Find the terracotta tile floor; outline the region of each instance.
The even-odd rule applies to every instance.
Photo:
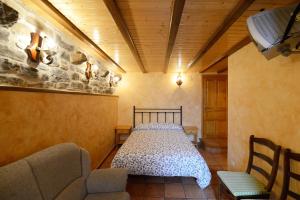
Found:
[[[212,181],[210,186],[203,190],[202,191],[196,183],[194,178],[188,177],[163,177],[141,176],[137,176],[129,175],[127,187],[127,190],[130,194],[132,200],[212,200],[217,199],[217,195],[218,183],[216,173],[216,171],[221,170],[226,170],[227,166],[227,153],[212,153],[201,150],[199,151],[206,161],[212,173]],[[102,164],[101,168],[109,168],[112,160],[117,151],[118,150],[114,150]],[[231,199],[227,194],[223,193],[223,199]]]

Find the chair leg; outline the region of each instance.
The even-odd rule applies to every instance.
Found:
[[[222,184],[219,180],[218,193],[218,200],[221,200],[222,196]]]

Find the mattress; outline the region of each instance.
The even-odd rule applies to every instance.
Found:
[[[211,174],[206,162],[182,130],[139,130],[133,131],[129,137],[116,154],[112,162],[112,168],[125,168],[129,169],[129,174],[136,175],[163,176],[176,176],[195,177],[198,184],[201,188],[205,188],[210,184]]]

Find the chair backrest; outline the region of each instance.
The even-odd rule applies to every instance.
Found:
[[[249,159],[248,166],[246,172],[250,174],[250,173],[252,169],[258,172],[262,175],[267,179],[267,184],[265,188],[269,193],[271,191],[275,181],[278,169],[281,146],[275,144],[271,141],[267,139],[263,138],[255,138],[253,134],[250,137],[250,144]],[[273,158],[271,158],[267,155],[260,152],[255,151],[254,148],[254,143],[262,145],[269,148],[269,149],[273,151]],[[271,166],[271,171],[269,172],[262,168],[253,164],[254,156],[261,159],[267,163]]]
[[[300,194],[290,190],[289,185],[290,187],[290,179],[292,178],[295,180],[300,181],[300,174],[298,174],[294,172],[291,171],[291,169],[290,165],[291,161],[295,161],[300,162],[300,154],[296,153],[292,153],[290,149],[286,149],[284,152],[284,171],[283,186],[281,195],[280,200],[286,200],[288,196],[292,197],[296,199],[300,199]]]

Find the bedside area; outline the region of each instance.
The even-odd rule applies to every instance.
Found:
[[[118,125],[115,129],[115,144],[116,146],[120,145],[124,143],[126,139],[121,139],[121,136],[128,136],[130,135],[132,130],[132,126],[130,125]]]
[[[184,131],[186,134],[187,135],[193,135],[194,140],[193,141],[192,143],[196,146],[198,142],[197,143],[198,129],[196,126],[183,126]]]

